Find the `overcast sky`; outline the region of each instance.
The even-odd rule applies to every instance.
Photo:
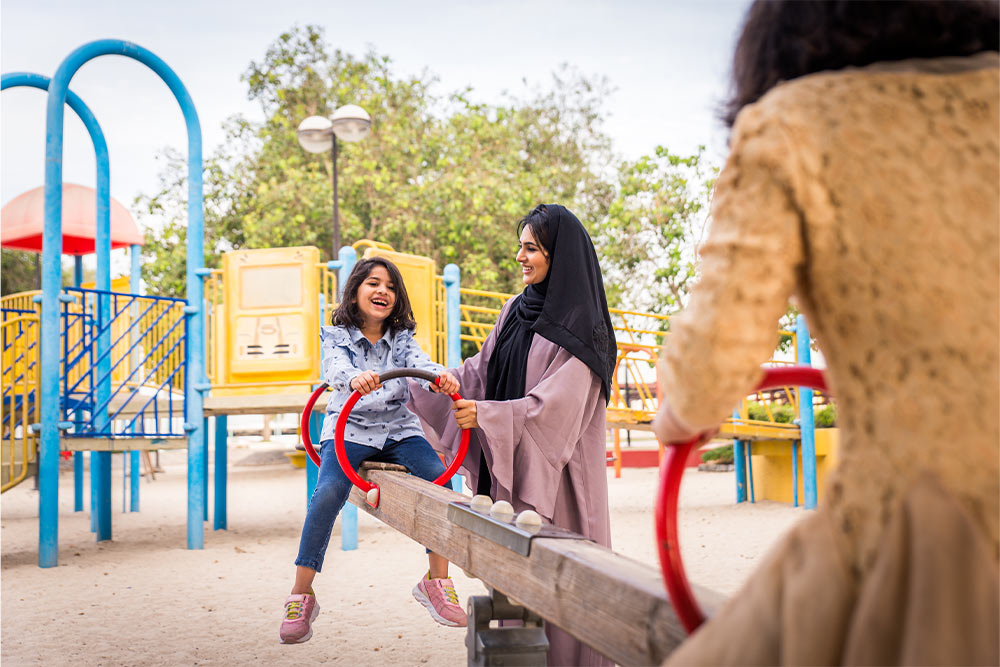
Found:
[[[474,99],[495,103],[504,91],[523,92],[522,79],[544,84],[560,63],[568,63],[590,76],[606,76],[616,90],[606,106],[610,114],[606,128],[620,156],[635,157],[663,144],[678,153],[706,144],[717,163],[725,155],[725,132],[716,119],[716,108],[726,92],[730,55],[748,0],[662,0],[654,2],[541,1],[407,2],[396,0],[359,2],[163,0],[4,0],[0,9],[0,67],[3,73],[23,71],[51,76],[64,57],[76,47],[99,38],[121,38],[153,51],[175,70],[190,92],[200,116],[206,155],[222,141],[221,122],[235,112],[259,119],[260,111],[246,100],[246,85],[239,80],[251,60],[259,60],[279,34],[296,24],[324,26],[329,45],[359,55],[370,47],[393,58],[397,74],[414,74],[426,69],[440,77],[435,92],[442,95],[471,85]],[[186,133],[180,110],[163,82],[142,64],[122,57],[107,56],[88,62],[73,79],[70,86],[94,112],[107,138],[111,163],[111,195],[129,208],[136,195],[156,191],[157,153],[167,145],[185,151]],[[2,168],[0,183],[2,203],[44,183],[45,93],[21,87],[4,91],[0,105]],[[64,180],[93,186],[95,177],[93,145],[74,112],[66,110]]]

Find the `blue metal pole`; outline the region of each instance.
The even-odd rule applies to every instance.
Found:
[[[216,415],[215,420],[215,497],[214,530],[226,530],[228,526],[227,519],[227,475],[228,419],[226,415]]]
[[[461,364],[461,319],[460,296],[460,269],[456,264],[450,263],[444,267],[443,277],[446,294],[447,340],[447,358],[444,364],[450,368],[458,368]],[[451,481],[451,486],[454,491],[462,494],[463,482],[462,476],[456,474]]]
[[[62,231],[61,227],[62,139],[64,105],[69,104],[88,130],[95,148],[98,204],[97,209],[98,229],[102,222],[101,193],[109,193],[109,188],[101,185],[109,183],[109,167],[106,141],[94,115],[78,96],[68,90],[69,75],[56,86],[46,77],[31,73],[17,72],[0,76],[0,90],[18,86],[27,86],[45,90],[59,88],[56,96],[50,92],[47,106],[45,224],[43,232],[42,273],[42,310],[40,328],[43,333],[40,350],[41,364],[39,395],[41,426],[39,445],[39,545],[38,563],[41,568],[58,566],[58,487],[60,402],[59,397],[59,310],[58,297],[61,287]]]
[[[319,469],[307,455],[306,460],[307,508],[317,484],[318,479]],[[323,421],[323,416],[314,412],[310,417],[308,426],[313,443],[318,443],[321,436]]]
[[[792,465],[793,487],[793,506],[797,508],[799,504],[798,485],[798,440],[792,440]]]
[[[140,491],[139,480],[141,476],[140,469],[140,451],[134,450],[130,452],[129,464],[130,474],[130,512],[140,512]]]
[[[338,257],[340,263],[340,267],[338,273],[338,281],[337,290],[338,300],[342,299],[343,292],[343,288],[357,260],[357,254],[354,248],[349,246],[344,246],[339,250]]]
[[[140,451],[134,450],[129,453],[130,485],[130,510],[137,513],[140,508],[140,487],[139,483],[140,473]],[[134,295],[141,295],[141,246],[134,244],[130,246],[130,292]],[[138,352],[133,355],[133,360],[131,364],[133,367],[138,364]],[[136,334],[133,329],[133,336]]]
[[[802,448],[802,462],[804,501],[806,509],[815,509],[818,503],[815,443],[815,429],[813,409],[813,392],[811,388],[799,387],[800,429]],[[796,321],[797,359],[798,364],[807,366],[811,365],[810,339],[808,327],[804,316],[799,314]]]
[[[745,455],[745,448],[742,441],[738,440],[733,440],[733,453],[734,469],[736,484],[736,503],[747,502],[747,476]]]
[[[447,339],[447,356],[446,365],[450,368],[458,368],[461,364],[461,338],[460,277],[460,268],[454,264],[447,264],[444,269],[443,276],[446,293]]]
[[[746,456],[743,440],[733,440],[733,451],[734,471],[736,483],[736,503],[747,502],[747,481]],[[733,419],[740,419],[740,414],[738,410],[734,410],[732,415]]]
[[[209,454],[208,427],[208,417],[203,418],[203,431],[205,434],[202,457],[202,472],[203,488],[202,492],[206,500],[203,506],[204,510],[203,517],[203,521],[208,521],[208,502],[207,502],[209,486]]]
[[[99,380],[95,394],[95,406],[102,406],[94,414],[95,429],[101,433],[110,433],[109,406],[111,395],[111,338],[110,323],[111,319],[110,278],[110,180],[109,169],[97,177],[97,212],[95,238],[97,303],[97,324],[99,333],[97,341],[97,376]],[[97,481],[97,541],[112,540],[111,511],[111,474],[112,452],[97,452],[99,475]],[[103,159],[109,160],[106,154]]]
[[[83,489],[84,483],[84,456],[83,452],[77,451],[73,454],[74,493],[74,511],[79,512],[83,511],[84,497]]]
[[[357,549],[357,509],[352,503],[346,503],[341,513],[341,547],[344,551]],[[339,270],[337,291],[339,300],[343,298],[343,288],[357,260],[357,254],[353,247],[345,246],[339,250],[338,257],[341,265]],[[312,494],[312,490],[315,486],[315,479],[310,481],[307,473],[307,484],[310,488],[309,498]],[[320,419],[317,434],[317,438],[321,432],[322,422]],[[316,473],[318,478],[318,469]]]
[[[745,444],[747,466],[749,485],[750,502],[755,504],[755,498],[753,474],[752,461],[752,440],[748,440]]]
[[[61,246],[61,199],[63,136],[63,108],[70,79],[85,62],[103,55],[123,55],[142,62],[155,72],[168,86],[181,107],[188,130],[188,152],[187,307],[185,311],[189,318],[185,351],[187,359],[185,409],[185,427],[189,434],[188,507],[188,548],[203,548],[204,528],[201,518],[205,501],[201,472],[202,443],[205,435],[202,423],[202,392],[208,389],[204,371],[204,319],[201,278],[196,271],[204,266],[202,156],[200,123],[189,94],[176,74],[156,55],[140,46],[121,40],[98,40],[84,45],[71,52],[59,66],[49,88],[46,136],[45,225],[43,237],[43,287],[42,330],[58,331],[58,313],[56,301],[59,287]],[[42,390],[42,450],[40,466],[44,485],[58,485],[58,337],[49,335],[47,341],[43,337],[41,378]],[[42,500],[40,539],[40,565],[47,566],[57,565],[57,540],[55,530],[58,510],[56,489],[51,495],[57,502]]]

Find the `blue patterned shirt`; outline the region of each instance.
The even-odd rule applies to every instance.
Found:
[[[320,333],[322,352],[322,378],[332,389],[322,431],[321,442],[334,439],[337,418],[351,393],[350,381],[367,369],[379,374],[395,368],[412,368],[441,373],[446,368],[433,362],[414,340],[412,331],[403,330],[391,335],[388,331],[373,345],[358,328],[341,326],[323,326]],[[345,429],[345,441],[382,449],[387,439],[398,441],[407,437],[424,435],[418,419],[406,406],[410,396],[407,377],[384,382],[382,388],[361,397],[350,412]],[[418,380],[424,387],[428,385],[427,381]]]

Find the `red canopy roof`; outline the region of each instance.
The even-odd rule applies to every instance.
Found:
[[[44,185],[21,194],[4,206],[0,212],[0,245],[5,248],[38,252],[42,252],[42,239],[44,224]],[[95,253],[96,213],[96,189],[80,185],[63,183],[62,219],[63,253],[71,256]],[[144,244],[144,238],[131,214],[121,203],[111,197],[110,204],[110,221],[111,247],[115,248]]]

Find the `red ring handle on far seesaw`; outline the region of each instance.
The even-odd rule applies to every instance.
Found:
[[[347,400],[337,419],[334,443],[338,462],[345,474],[353,484],[366,493],[366,502],[374,508],[378,506],[380,493],[378,486],[361,478],[350,464],[346,455],[344,436],[345,428],[349,414],[363,394],[355,390]],[[307,454],[317,467],[321,466],[321,461],[312,443],[309,427],[309,418],[318,399],[329,386],[324,382],[312,394],[307,402],[302,414],[300,426],[303,444]],[[448,467],[433,483],[442,486],[450,480],[464,459],[468,448],[470,433],[468,429],[462,429],[458,452]],[[426,380],[440,386],[440,377],[433,372],[417,369],[394,369],[378,375],[381,383],[394,379],[410,377]],[[449,396],[454,400],[462,400],[460,394],[454,393]]]
[[[694,631],[705,621],[705,616],[693,595],[683,567],[678,537],[678,523],[677,519],[680,484],[691,449],[703,441],[700,437],[683,443],[669,443],[666,455],[661,466],[659,487],[655,513],[658,552],[665,585],[677,616],[689,633]],[[790,386],[798,386],[827,391],[827,386],[823,373],[817,369],[801,366],[766,368],[764,377],[757,387],[758,391]]]

